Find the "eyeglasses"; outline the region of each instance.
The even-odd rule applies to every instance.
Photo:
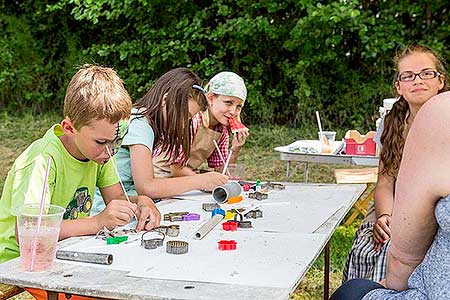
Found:
[[[398,77],[398,81],[404,82],[408,82],[416,80],[416,76],[424,80],[436,78],[442,74],[438,72],[433,70],[426,70],[418,73],[416,73],[408,71],[401,73]]]

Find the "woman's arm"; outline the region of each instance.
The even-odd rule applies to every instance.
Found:
[[[399,290],[407,289],[407,281],[412,272],[423,259],[435,236],[437,225],[434,212],[437,201],[450,193],[450,129],[447,124],[450,119],[450,93],[444,93],[428,101],[419,111],[408,135],[396,186],[396,192],[391,225],[392,241],[388,254],[387,277],[387,287]]]

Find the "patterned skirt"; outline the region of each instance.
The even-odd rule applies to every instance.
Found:
[[[379,251],[375,251],[376,242],[373,236],[373,232],[374,222],[368,222],[362,224],[356,232],[352,247],[347,258],[343,273],[343,282],[357,278],[363,278],[378,282],[386,277],[386,270],[387,250],[390,243],[390,239],[387,243],[383,244]]]

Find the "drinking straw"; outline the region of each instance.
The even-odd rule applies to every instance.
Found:
[[[319,113],[318,111],[314,112],[316,113],[316,116],[319,129],[320,134],[322,137],[322,129],[321,122],[320,118]]]
[[[213,139],[213,142],[218,153],[220,158],[225,166],[226,162],[221,152],[219,147],[218,146],[217,142]],[[230,176],[230,172],[228,170],[226,171],[228,176]]]
[[[230,148],[229,153],[229,154],[223,169],[222,173],[224,176],[226,172],[231,158],[233,152]]]
[[[34,266],[36,251],[36,247],[37,239],[40,233],[40,229],[42,220],[44,203],[45,203],[45,198],[48,185],[48,180],[51,163],[52,160],[51,155],[48,159],[47,164],[42,192],[40,201],[39,214],[38,218],[37,225],[36,233],[33,239],[31,260],[30,271],[32,271]]]
[[[110,158],[111,162],[113,166],[117,176],[118,176],[120,184],[127,201],[130,203],[132,203],[131,202],[128,196],[125,188],[122,181],[116,165],[111,153],[111,152],[108,146],[106,146],[107,152]],[[136,215],[133,210],[133,215],[136,221],[138,221],[138,219]]]

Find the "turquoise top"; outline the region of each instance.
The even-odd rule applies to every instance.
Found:
[[[145,116],[138,113],[138,109],[132,109],[132,114],[129,125],[128,131],[123,138],[122,145],[115,157],[117,164],[117,168],[125,189],[128,195],[133,196],[137,195],[136,190],[131,171],[131,164],[129,146],[138,144],[146,146],[153,153],[154,139],[154,132]],[[104,202],[99,190],[97,189],[95,194],[93,206],[90,215],[92,216],[101,212],[105,207]]]

